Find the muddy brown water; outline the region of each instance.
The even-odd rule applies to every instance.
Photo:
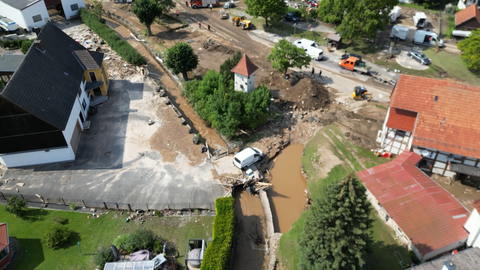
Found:
[[[285,233],[290,229],[292,225],[300,216],[306,204],[306,197],[305,192],[306,186],[306,182],[301,173],[301,161],[303,150],[303,145],[297,144],[286,147],[279,155],[276,159],[273,169],[271,171],[272,176],[270,179],[272,186],[268,191],[269,198],[271,203],[272,212],[275,232]]]

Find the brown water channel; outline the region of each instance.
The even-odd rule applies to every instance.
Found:
[[[268,191],[269,198],[270,198],[275,232],[285,233],[290,229],[292,224],[299,218],[306,204],[306,197],[305,192],[306,186],[306,182],[301,173],[301,160],[303,149],[303,145],[290,145],[282,151],[276,160],[273,168],[271,171],[272,176],[270,181],[273,185]]]

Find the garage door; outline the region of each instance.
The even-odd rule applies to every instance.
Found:
[[[79,144],[82,130],[78,121],[78,119],[71,139],[70,143],[75,154]]]

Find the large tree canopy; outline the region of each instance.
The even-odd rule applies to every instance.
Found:
[[[197,67],[199,62],[198,57],[194,52],[192,48],[188,43],[181,42],[168,49],[166,58],[165,63],[167,67],[173,70],[174,74],[182,73],[184,79],[186,80],[188,79],[187,72],[192,70]]]
[[[467,67],[471,70],[476,71],[480,71],[480,28],[471,32],[469,37],[457,43],[457,47],[462,53],[461,57],[463,61],[467,64]]]
[[[312,270],[322,269],[326,270],[335,269],[346,269],[357,270],[366,268],[366,259],[367,247],[371,240],[371,236],[370,229],[372,225],[372,219],[370,218],[371,206],[366,196],[366,191],[362,184],[351,175],[345,179],[337,183],[333,183],[326,187],[323,197],[316,199],[310,209],[300,241],[300,259],[301,269]]]
[[[246,12],[251,15],[255,18],[260,17],[264,17],[266,26],[268,27],[268,20],[280,21],[287,12],[287,7],[286,3],[282,0],[245,0],[245,4],[248,6]]]
[[[398,0],[364,0],[360,1],[342,0],[324,0],[320,2],[318,10],[318,16],[322,21],[335,24],[339,27],[337,29],[341,34],[342,38],[347,39],[352,39],[361,37],[364,34],[373,39],[376,35],[378,30],[384,30],[386,25],[388,25],[390,21],[390,13],[394,6],[398,4]]]
[[[288,69],[288,68],[295,67],[301,68],[310,64],[311,59],[302,48],[297,47],[286,39],[281,39],[272,49],[270,54],[266,58],[267,61],[272,62],[272,67],[277,69],[285,75]]]
[[[144,23],[147,29],[147,35],[150,36],[152,35],[151,30],[151,25],[154,21],[156,17],[160,17],[164,13],[168,12],[175,7],[176,3],[172,0],[136,0],[134,5],[133,12],[137,17],[141,23]]]

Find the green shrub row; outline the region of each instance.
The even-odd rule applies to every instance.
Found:
[[[142,65],[146,64],[146,59],[127,42],[119,37],[119,35],[112,29],[105,24],[99,21],[97,17],[91,12],[83,8],[79,10],[79,15],[82,21],[97,34],[115,51],[126,61],[131,64],[136,65]]]
[[[123,234],[117,237],[113,242],[113,243],[118,249],[126,251],[129,253],[145,249],[150,250],[154,249],[155,239],[155,234],[150,230],[144,229],[140,229],[131,234]]]
[[[235,230],[234,198],[229,197],[227,198],[218,198],[215,203],[216,213],[213,226],[213,241],[208,246],[201,265],[201,270],[218,270],[229,269],[230,257],[231,259],[232,246]]]
[[[2,41],[2,47],[5,48],[13,49],[17,49],[21,48],[22,49],[22,53],[26,54],[26,53],[30,47],[33,42],[33,39],[29,39],[31,40],[8,40]]]

